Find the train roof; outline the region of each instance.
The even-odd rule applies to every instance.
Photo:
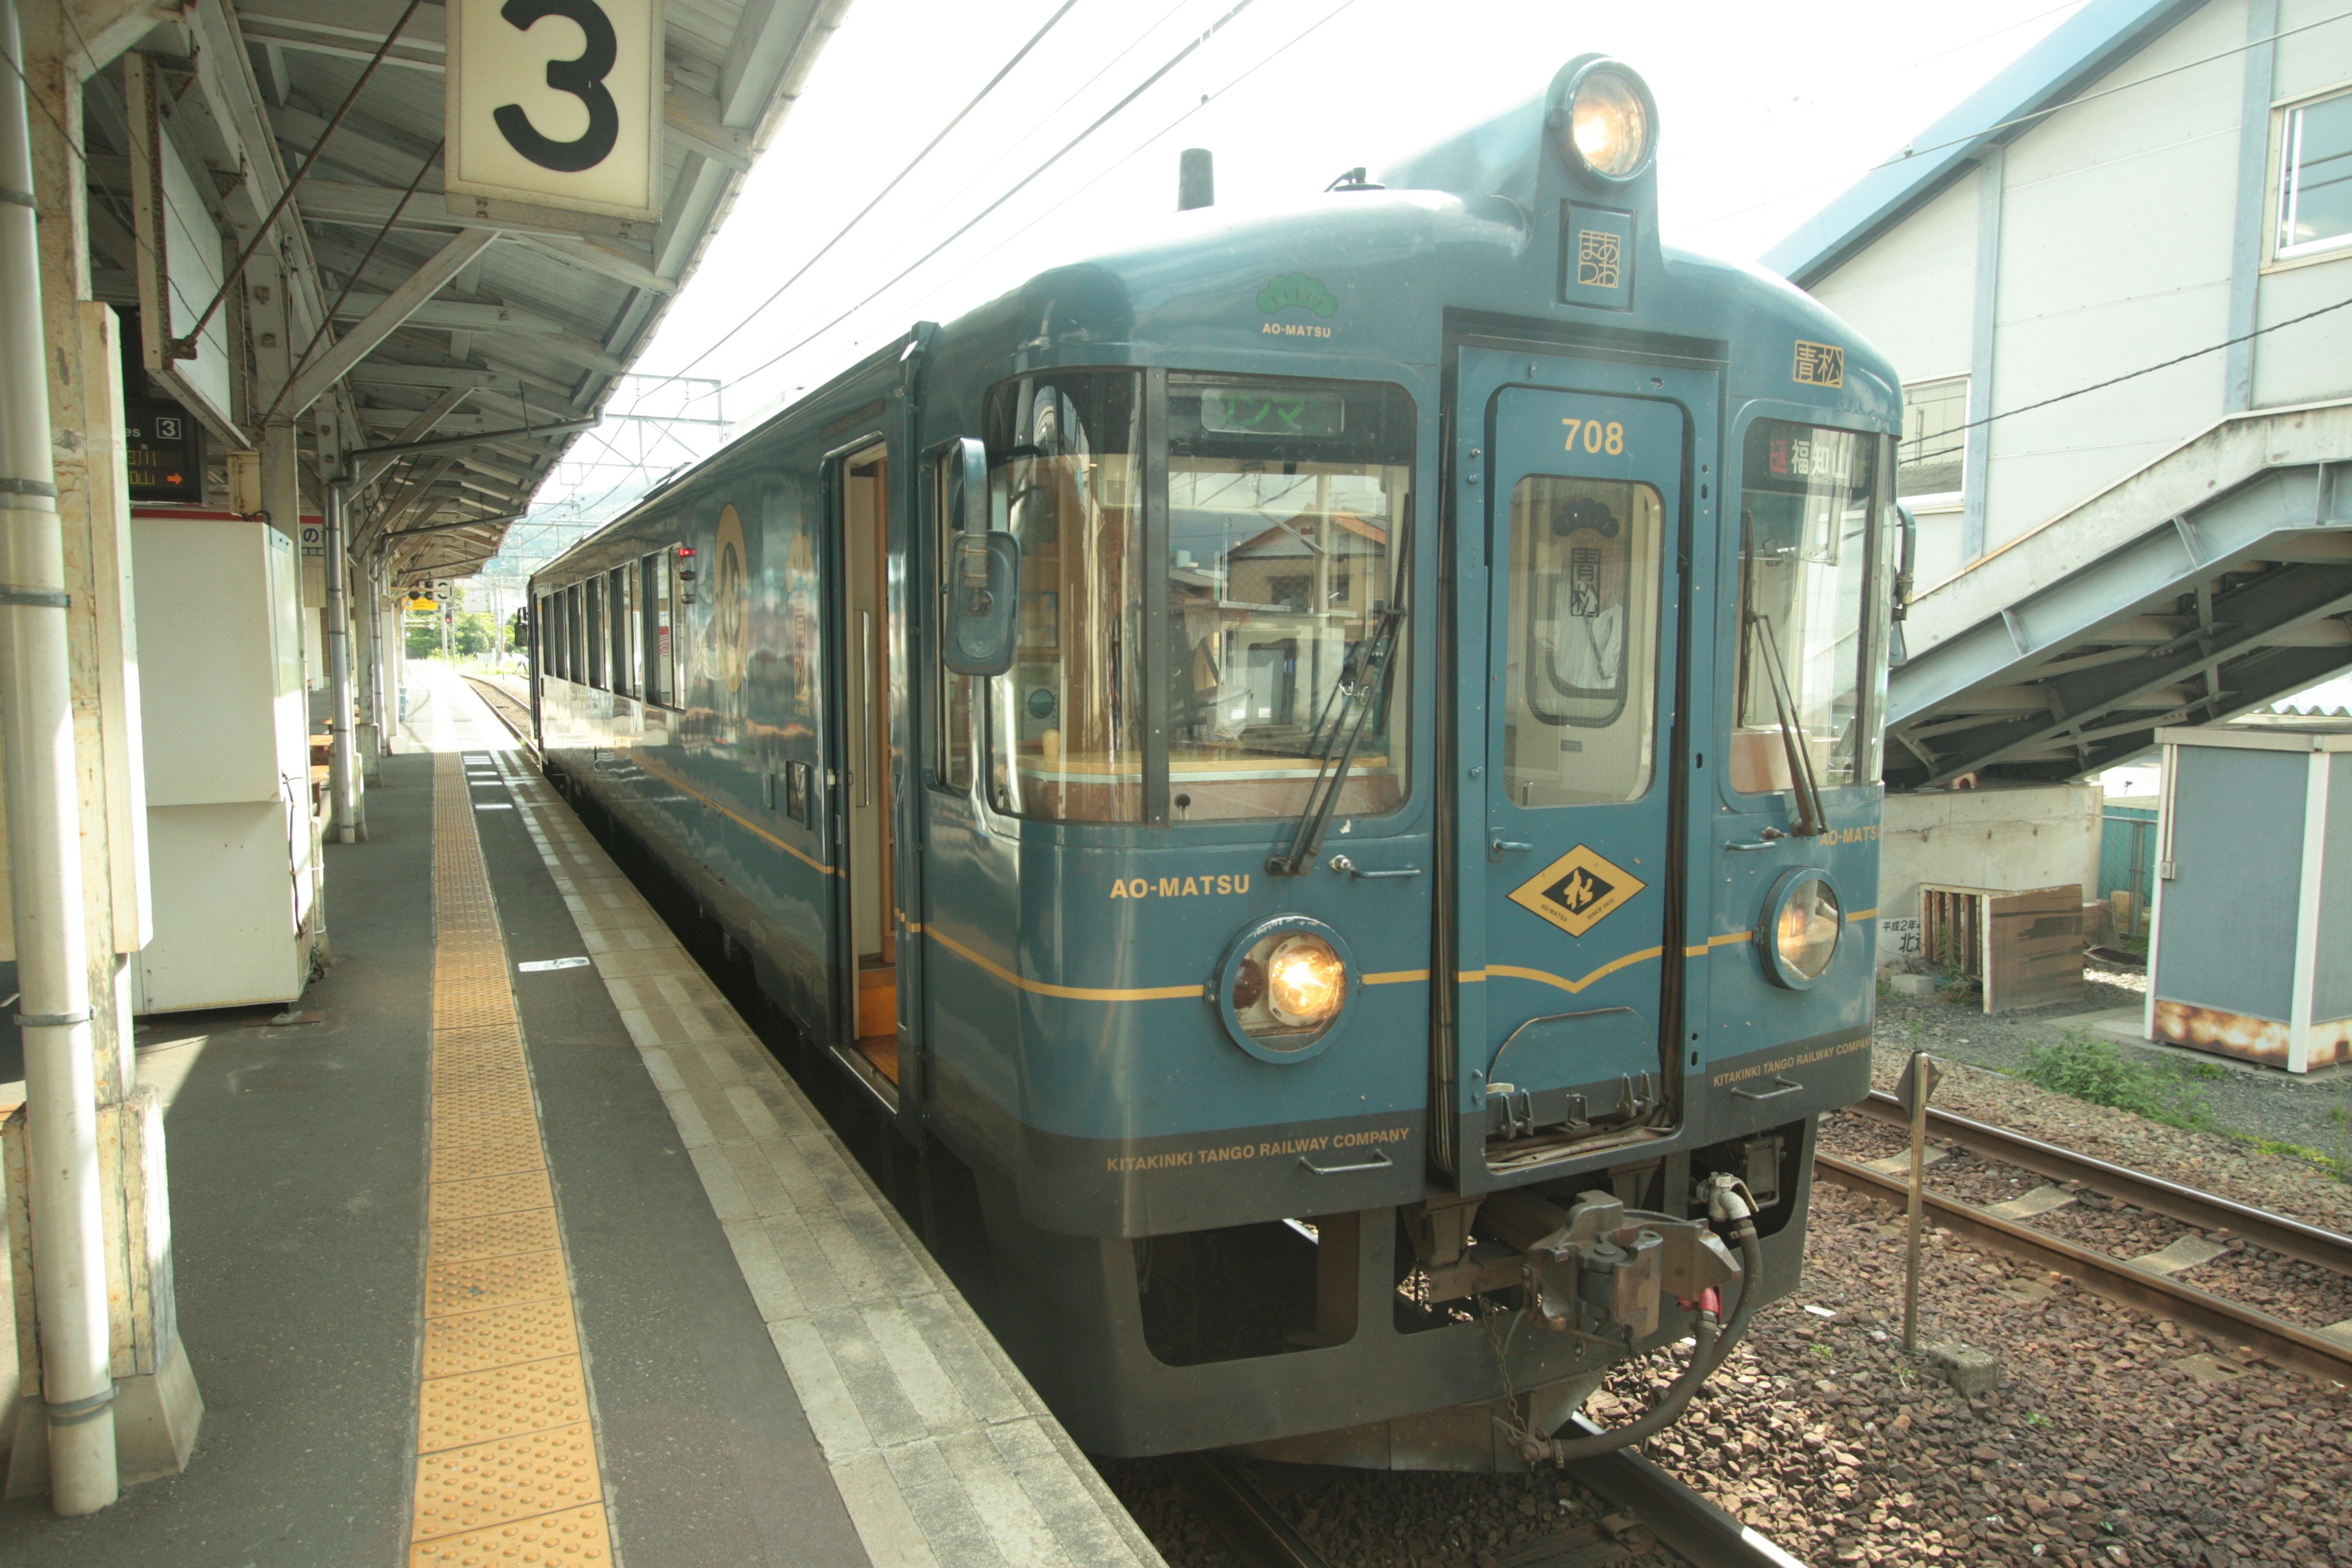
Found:
[[[1657,229],[1654,158],[1633,180],[1599,191],[1576,180],[1554,142],[1564,86],[1601,57],[1583,57],[1562,68],[1549,90],[1383,170],[1381,178],[1269,207],[1215,206],[1169,215],[1156,229],[1115,250],[1049,268],[944,324],[919,323],[646,497],[607,529],[673,508],[771,432],[809,420],[839,422],[845,404],[868,404],[911,350],[994,379],[1058,364],[1164,364],[1254,374],[1381,377],[1410,366],[1435,369],[1448,321],[1467,331],[1482,321],[1607,338],[1633,352],[1729,364],[1736,377],[1784,389],[1875,428],[1894,429],[1900,410],[1900,384],[1886,359],[1811,297],[1766,270],[1663,245]],[[1619,231],[1631,279],[1629,309],[1603,311],[1564,299],[1560,256],[1570,215]],[[1791,340],[1837,344],[1845,372],[1835,387],[1790,387]],[[541,570],[552,572],[603,536],[602,529]]]

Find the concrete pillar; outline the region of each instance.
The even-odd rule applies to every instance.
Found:
[[[66,28],[55,0],[24,0],[25,59],[41,279],[40,298],[58,515],[63,539],[68,686],[75,760],[89,1024],[88,1034],[101,1188],[118,1462],[123,1481],[173,1472],[184,1466],[204,1408],[175,1326],[160,1104],[137,1087],[131,1016],[132,965],[152,930],[145,881],[145,824],[135,628],[131,612],[129,500],[116,316],[91,298],[80,136],[85,34],[106,19],[89,7],[79,30]],[[7,1468],[7,1495],[38,1492],[49,1484],[35,1325],[20,1303],[17,1328],[26,1373]],[[24,1160],[28,1126],[21,1112],[5,1130],[10,1165]],[[21,1270],[33,1265],[28,1238],[12,1223],[12,1261]],[[100,37],[139,30],[133,17]]]

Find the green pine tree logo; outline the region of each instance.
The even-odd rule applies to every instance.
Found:
[[[1273,279],[1257,297],[1258,308],[1269,316],[1288,308],[1302,307],[1327,320],[1335,314],[1339,302],[1320,280],[1298,272]]]

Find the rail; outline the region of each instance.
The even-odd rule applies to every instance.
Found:
[[[1566,1474],[1606,1502],[1635,1515],[1660,1542],[1695,1568],[1806,1568],[1805,1564],[1736,1519],[1658,1465],[1634,1452],[1622,1450],[1566,1466]],[[1213,1527],[1248,1568],[1328,1568],[1328,1560],[1307,1542],[1232,1460],[1216,1453],[1184,1455],[1178,1462],[1179,1475]],[[1601,1430],[1580,1415],[1570,1424],[1584,1433]]]
[[[1927,1120],[1930,1136],[1988,1158],[2030,1170],[2055,1181],[2078,1183],[2105,1195],[2201,1229],[2227,1229],[2256,1247],[2352,1276],[2352,1238],[2260,1209],[1931,1107]],[[1894,1095],[1876,1090],[1851,1110],[1874,1120],[1904,1127],[1909,1121]]]
[[[2185,1324],[2231,1344],[2249,1347],[2273,1362],[2340,1383],[2352,1381],[2352,1345],[2342,1344],[2264,1312],[2007,1219],[1929,1189],[1922,1197],[1937,1226],[2071,1277],[2099,1295]],[[1830,1153],[1816,1152],[1816,1171],[1850,1189],[1899,1203],[1907,1197],[1907,1182]]]

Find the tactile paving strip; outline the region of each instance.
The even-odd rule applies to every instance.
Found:
[[[484,1432],[496,1438],[575,1424],[589,1418],[579,1356],[572,1355],[428,1380],[425,1384],[420,1413],[420,1451],[430,1453],[476,1440]]]
[[[593,1505],[420,1543],[413,1549],[412,1563],[441,1568],[509,1568],[514,1564],[588,1564],[610,1563],[609,1532],[603,1508]]]
[[[564,1252],[504,948],[461,762],[446,752],[436,760],[434,850],[433,1137],[429,1170],[424,1349],[410,1563],[415,1564],[610,1563],[610,1528]]]
[[[569,1300],[551,1299],[425,1321],[424,1374],[426,1380],[577,1352],[578,1344]]]
[[[593,1437],[587,1422],[419,1456],[415,1536],[422,1539],[469,1531],[600,1500],[601,1486]]]

